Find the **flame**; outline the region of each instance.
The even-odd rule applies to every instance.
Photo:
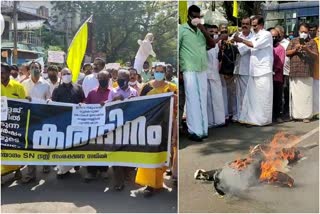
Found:
[[[263,182],[274,183],[276,182],[288,185],[289,187],[293,187],[293,179],[285,173],[287,165],[301,158],[302,154],[293,146],[295,142],[297,142],[298,137],[291,135],[286,134],[283,132],[277,132],[269,144],[258,145],[250,149],[250,153],[247,158],[241,159],[236,160],[229,164],[231,167],[240,171],[244,169],[253,162],[254,158],[257,158],[256,154],[259,154],[261,159],[260,167],[261,171],[259,178],[259,180]]]

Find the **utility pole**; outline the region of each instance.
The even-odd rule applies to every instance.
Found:
[[[18,55],[17,48],[17,18],[18,20],[17,13],[17,6],[18,2],[16,1],[14,1],[13,4],[13,10],[14,32],[14,41],[13,58],[13,62],[10,63],[12,64],[16,64],[17,62]]]

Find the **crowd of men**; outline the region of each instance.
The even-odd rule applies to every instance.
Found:
[[[72,82],[72,77],[73,73],[66,67],[61,68],[56,65],[49,65],[42,69],[41,64],[35,61],[21,65],[19,68],[14,65],[9,65],[5,63],[1,63],[1,96],[19,99],[27,99],[31,102],[39,102],[44,103],[57,102],[77,104],[98,104],[105,105],[106,102],[120,101],[139,96],[143,96],[156,93],[177,92],[177,78],[173,66],[169,64],[157,64],[152,68],[147,60],[144,64],[141,72],[132,67],[130,62],[127,62],[125,67],[110,69],[106,69],[106,62],[101,58],[96,58],[93,63],[87,63],[83,65],[77,84]],[[146,197],[153,194],[154,190],[162,188],[163,178],[163,173],[166,171],[175,182],[177,177],[176,157],[176,150],[177,140],[176,131],[173,131],[172,142],[173,147],[171,168],[167,172],[165,168],[157,169],[137,169],[143,172],[147,170],[159,170],[161,175],[155,178],[144,172],[145,177],[143,182],[136,180],[136,183],[146,187],[143,193]],[[115,183],[114,189],[119,191],[123,189],[125,178],[134,170],[133,168],[113,166],[113,175]],[[26,172],[22,173],[19,166],[15,171],[14,178],[24,183],[29,183],[36,180],[36,166],[27,166]],[[108,170],[108,166],[87,166],[84,181],[87,182],[96,179],[98,175],[105,177]],[[79,170],[79,166],[57,166],[57,178],[62,179],[66,178],[70,173],[71,169]],[[52,166],[43,166],[43,173],[49,173]],[[167,86],[171,86],[164,91],[154,93]],[[157,178],[156,183],[162,185],[152,185]],[[172,122],[175,124],[175,117]]]
[[[286,37],[284,27],[278,25],[265,30],[263,17],[259,15],[241,18],[241,31],[230,35],[226,24],[215,25],[205,23],[201,24],[200,8],[192,4],[188,10],[188,22],[179,26],[179,68],[180,72],[179,79],[179,107],[180,113],[179,117],[181,129],[187,129],[189,139],[199,142],[208,137],[208,128],[224,126],[231,122],[237,122],[247,127],[267,125],[292,120],[302,121],[306,123],[318,116],[319,110],[319,30],[317,25],[302,23],[297,27],[298,33],[297,37],[292,32]],[[182,122],[185,115],[186,123]]]

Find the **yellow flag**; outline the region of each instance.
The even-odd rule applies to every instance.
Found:
[[[67,61],[67,65],[70,70],[71,70],[72,74],[72,82],[76,83],[75,82],[78,80],[79,72],[80,74],[81,64],[83,59],[86,51],[88,38],[88,22],[91,22],[92,18],[92,16],[90,16],[84,23],[80,28],[74,37],[68,49]]]
[[[233,17],[239,18],[238,17],[238,2],[237,1],[233,1]]]
[[[179,1],[179,16],[181,24],[182,24],[186,23],[188,19],[187,18],[188,10],[187,1]]]

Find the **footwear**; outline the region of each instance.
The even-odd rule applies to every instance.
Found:
[[[56,177],[58,179],[63,179],[70,175],[70,172],[69,171],[63,174],[57,174]]]
[[[14,180],[18,180],[22,179],[22,174],[19,168],[17,171],[16,169],[14,176]]]
[[[149,186],[148,186],[143,190],[142,194],[143,192],[143,195],[145,198],[150,197],[152,196],[154,192],[154,188],[153,188]]]
[[[28,176],[25,177],[22,177],[21,181],[23,184],[27,184],[35,181],[36,179],[35,175],[34,177]]]
[[[190,134],[188,137],[189,140],[197,142],[202,142],[202,138],[198,136],[195,134]]]
[[[204,135],[203,137],[202,135],[202,139],[207,139],[208,137],[208,135]]]
[[[80,170],[80,166],[75,166],[74,169],[75,171],[79,171]]]
[[[252,128],[253,126],[254,125],[246,124],[245,127],[248,128]]]
[[[116,185],[114,186],[114,190],[118,191],[122,191],[124,188],[124,184],[120,184],[122,185]]]
[[[303,119],[303,122],[306,123],[310,123],[310,120],[308,119]]]
[[[171,170],[167,170],[165,173],[166,176],[171,176],[172,175],[172,171]]]

